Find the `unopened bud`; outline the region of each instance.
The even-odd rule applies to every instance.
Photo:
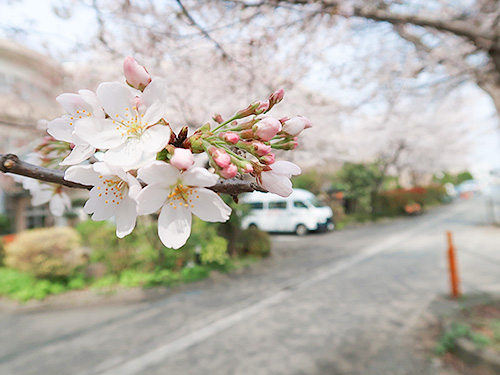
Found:
[[[255,111],[255,114],[261,114],[265,112],[269,109],[269,103],[267,100],[266,102],[260,101],[255,102],[259,104]]]
[[[264,164],[269,165],[274,163],[275,161],[275,154],[271,153],[268,154],[259,158],[259,161]]]
[[[283,125],[282,131],[287,134],[292,136],[296,136],[298,135],[305,129],[312,127],[312,125],[309,119],[303,116],[298,116],[294,117],[286,121]]]
[[[269,141],[280,131],[282,127],[280,121],[272,117],[265,117],[259,121],[253,128],[254,133],[259,140],[265,141]]]
[[[123,65],[123,69],[126,81],[130,86],[142,91],[151,82],[151,78],[149,74],[145,68],[137,63],[135,59],[129,56],[127,56],[124,61]]]
[[[219,171],[219,174],[224,178],[228,179],[232,178],[236,176],[238,171],[237,167],[233,164],[229,164],[229,165],[223,168]]]
[[[251,115],[255,115],[256,113],[256,111],[260,104],[260,102],[255,102],[251,104],[246,108],[237,112],[235,117],[240,119]]]
[[[219,136],[222,139],[226,142],[231,144],[235,144],[239,141],[240,137],[237,133],[231,132],[226,132],[224,133],[220,133]]]
[[[212,147],[209,149],[209,153],[213,160],[220,168],[224,168],[231,164],[231,158],[228,153],[224,150],[219,148]]]
[[[269,145],[267,145],[261,142],[254,142],[252,143],[254,150],[255,154],[259,155],[257,156],[262,156],[267,155],[270,151],[271,153],[271,146]]]
[[[180,148],[176,148],[174,152],[174,154],[170,160],[170,164],[171,164],[175,167],[181,170],[186,170],[190,168],[194,163],[194,158],[191,151],[188,149]]]
[[[213,119],[213,120],[219,124],[223,123],[224,121],[221,115],[219,114],[214,114]]]
[[[272,93],[269,97],[269,106],[270,108],[274,106],[276,104],[282,101],[284,97],[284,91],[283,89],[279,89]]]

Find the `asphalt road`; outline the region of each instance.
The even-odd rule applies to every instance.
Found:
[[[286,235],[274,236],[273,256],[242,272],[228,276],[222,275],[178,289],[152,301],[142,302],[121,301],[115,296],[110,303],[53,309],[6,311],[0,312],[0,375],[117,375],[138,374],[159,375],[224,374],[343,375],[438,374],[436,364],[419,344],[418,328],[428,313],[429,304],[438,296],[448,293],[448,279],[445,259],[447,230],[451,230],[458,250],[462,287],[465,291],[500,292],[500,255],[498,243],[500,228],[488,225],[485,206],[480,198],[436,208],[423,215],[363,226],[332,233],[314,234],[301,238]]]

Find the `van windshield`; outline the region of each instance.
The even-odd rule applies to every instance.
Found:
[[[320,208],[318,207],[324,207],[326,206],[324,202],[319,199],[315,197],[308,200],[313,204],[313,206]]]

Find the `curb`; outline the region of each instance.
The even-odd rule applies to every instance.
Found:
[[[480,349],[475,346],[470,340],[463,338],[458,338],[455,343],[454,353],[460,358],[470,365],[481,365],[482,367],[486,367],[496,374],[500,374],[500,357],[497,351],[488,348]]]

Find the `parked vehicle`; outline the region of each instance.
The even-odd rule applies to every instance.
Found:
[[[285,198],[269,193],[255,192],[243,195],[240,202],[250,205],[250,213],[242,219],[242,225],[243,229],[254,226],[264,231],[271,232],[293,232],[301,236],[306,234],[310,231],[327,230],[334,230],[333,215],[331,208],[325,205],[314,196],[311,192],[301,189],[294,189],[291,195]]]

